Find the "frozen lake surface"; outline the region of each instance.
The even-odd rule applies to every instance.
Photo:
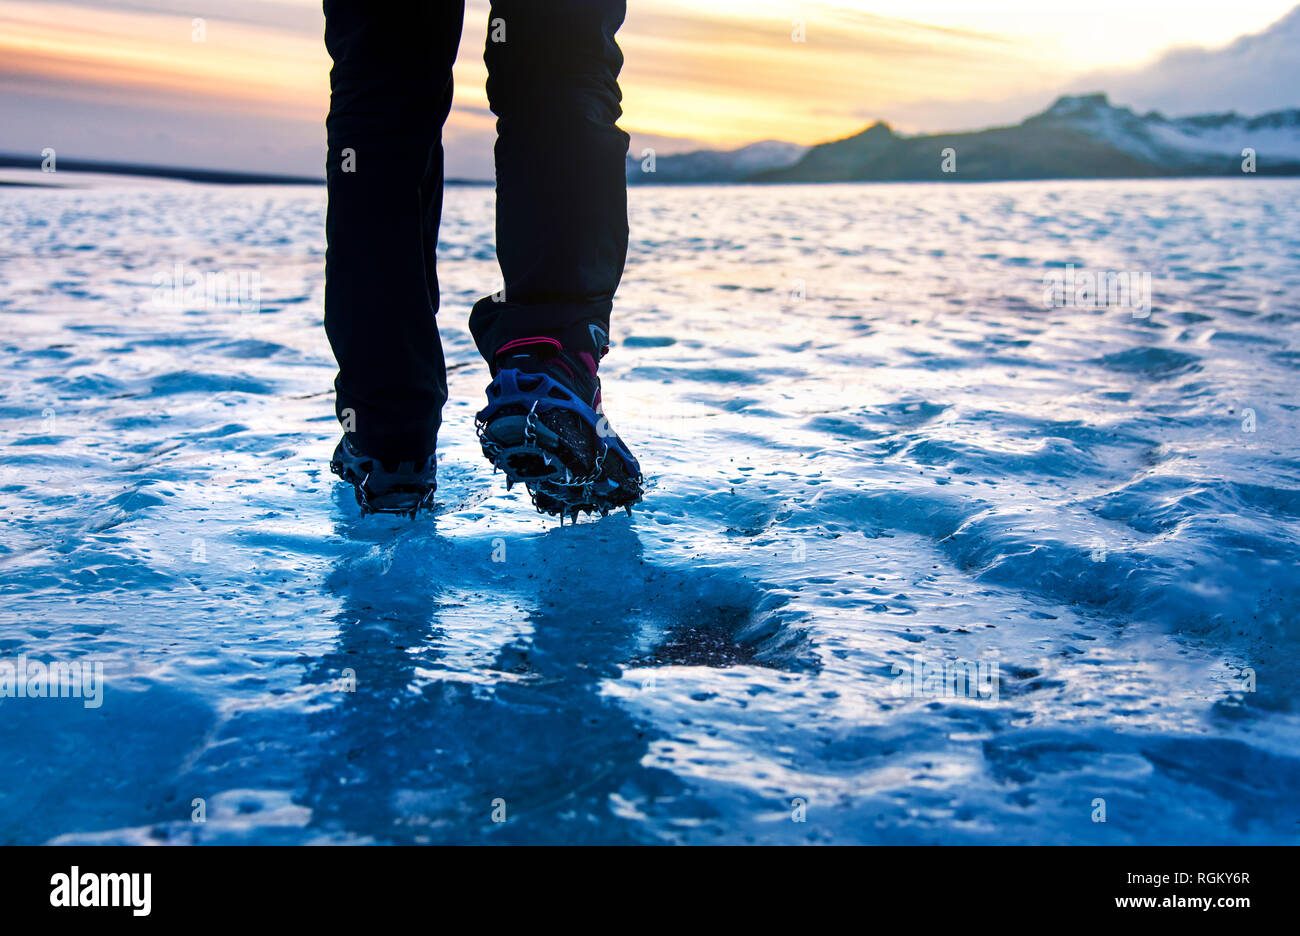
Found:
[[[1248,180],[635,189],[631,194],[632,247],[604,369],[606,410],[652,479],[642,509],[561,529],[493,475],[473,439],[486,376],[464,324],[472,300],[497,288],[490,189],[449,189],[439,257],[451,393],[440,445],[440,511],[432,520],[359,519],[351,494],[330,476],[332,362],[321,329],[324,190],[133,183],[76,189],[0,188],[0,660],[103,666],[102,705],[72,698],[0,698],[0,842],[809,842],[982,843],[1295,842],[1300,839],[1300,728],[1296,713],[1300,536],[1300,181]],[[1138,307],[1045,306],[1045,275],[1151,272],[1150,314]],[[182,273],[257,275],[258,303],[170,302],[155,285]]]

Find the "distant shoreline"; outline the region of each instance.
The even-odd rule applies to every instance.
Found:
[[[1192,172],[1181,174],[1107,176],[1103,175],[1015,176],[974,178],[957,175],[939,178],[825,179],[777,179],[745,178],[733,180],[686,179],[649,183],[632,183],[628,188],[666,188],[724,186],[765,188],[783,185],[885,185],[908,184],[962,185],[1047,182],[1111,182],[1134,181],[1219,180],[1226,178],[1259,179],[1297,178],[1300,174],[1294,165],[1277,169],[1264,169],[1252,174],[1236,173]],[[44,174],[50,182],[0,179],[0,188],[28,188],[63,187],[56,180],[59,172],[116,175],[135,178],[151,178],[219,185],[267,185],[324,186],[325,178],[317,177],[145,165],[59,158],[57,172]],[[0,169],[21,169],[40,172],[40,159],[0,153]],[[493,181],[450,178],[444,181],[447,186],[481,187],[494,186]]]
[[[192,168],[89,160],[59,157],[56,164],[59,171],[169,179],[211,184],[244,185],[284,185],[323,186],[326,181],[324,177]],[[0,168],[14,168],[40,171],[42,159],[38,156],[0,153]],[[445,185],[492,186],[490,181],[447,179]]]

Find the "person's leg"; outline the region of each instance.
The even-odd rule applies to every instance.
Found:
[[[469,323],[480,352],[495,369],[495,353],[511,340],[542,334],[564,341],[567,335],[590,335],[589,324],[608,336],[611,301],[623,271],[628,242],[625,161],[629,137],[615,125],[621,114],[621,94],[616,80],[624,60],[614,37],[625,16],[626,0],[493,0],[485,55],[489,104],[498,118],[496,152],[497,200],[497,250],[504,281],[504,296],[486,297],[475,304]]]
[[[489,103],[497,117],[497,246],[505,294],[478,300],[470,317],[471,332],[494,377],[475,421],[484,455],[505,475],[506,484],[524,483],[537,509],[563,518],[631,506],[641,500],[644,480],[638,462],[604,417],[597,363],[607,348],[612,300],[623,270],[628,244],[625,163],[629,137],[615,125],[622,108],[617,78],[623,61],[614,37],[624,18],[626,0],[493,0],[486,53]]]
[[[421,461],[433,453],[447,392],[444,361],[436,321],[438,290],[434,259],[442,197],[442,127],[452,103],[452,70],[463,22],[463,0],[421,1],[324,0],[326,48],[333,60],[328,121],[325,329],[340,368],[336,382],[336,410],[350,443],[362,453],[384,462]]]

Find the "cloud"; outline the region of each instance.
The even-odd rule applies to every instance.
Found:
[[[37,3],[26,0],[0,0],[0,112],[6,116],[6,147],[27,147],[52,138],[75,150],[68,156],[143,162],[159,159],[203,166],[316,173],[328,100],[328,59],[322,44],[323,18],[315,0],[231,0],[205,17],[206,41],[191,41],[192,8],[178,0],[83,0]],[[810,143],[851,130],[853,110],[979,84],[994,93],[1039,73],[1027,46],[984,34],[867,15],[834,4],[802,3],[795,9],[805,18],[806,42],[793,41],[790,3],[762,0],[726,5],[717,0],[659,0],[654,4],[633,4],[619,39],[625,50],[623,121],[636,143],[665,153],[776,137]],[[486,108],[482,54],[488,16],[487,0],[469,0],[456,73],[456,103],[445,134],[450,174],[476,178],[491,178],[492,119]],[[169,144],[161,151],[153,127],[167,127]],[[248,155],[239,165],[241,143]]]
[[[1172,117],[1234,110],[1249,115],[1300,106],[1300,5],[1268,29],[1258,34],[1242,37],[1220,49],[1190,48],[1172,50],[1147,67],[1131,70],[1095,72],[1071,82],[1070,91],[1102,90],[1108,92],[1114,101],[1141,110],[1156,109]]]
[[[810,144],[855,131],[854,114],[924,99],[958,96],[975,86],[991,97],[1015,92],[1018,88],[1062,81],[1068,74],[1051,61],[1043,62],[1033,44],[978,32],[945,28],[862,13],[833,4],[755,2],[725,7],[678,0],[660,0],[655,4],[633,5],[620,40],[625,52],[624,84],[626,125],[639,131],[709,140],[714,145],[738,145],[769,137]],[[792,11],[799,15],[800,37],[796,42]]]
[[[1158,110],[1172,117],[1231,111],[1251,116],[1271,111],[1300,108],[1300,5],[1260,33],[1244,36],[1221,48],[1184,47],[1167,52],[1145,67],[1096,71],[1059,83],[1028,82],[1022,89],[993,98],[931,99],[904,102],[887,108],[865,108],[854,111],[864,125],[881,118],[903,133],[977,130],[992,126],[1016,124],[1029,115],[1041,112],[1062,94],[1106,92],[1115,104],[1126,105],[1139,111]]]

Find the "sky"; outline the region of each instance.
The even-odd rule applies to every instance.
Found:
[[[811,144],[848,135],[881,118],[902,132],[972,129],[1016,121],[1046,106],[1062,91],[1123,89],[1124,103],[1196,111],[1186,77],[1175,71],[1164,82],[1183,96],[1144,100],[1144,74],[1162,67],[1172,50],[1199,47],[1215,50],[1268,27],[1294,7],[1296,0],[1235,0],[1231,3],[1164,0],[827,0],[632,0],[619,40],[625,56],[623,128],[633,134],[633,152],[650,145],[663,154],[698,148],[729,148],[768,138]],[[48,146],[64,157],[315,175],[322,174],[329,61],[322,44],[323,18],[318,0],[76,0],[0,0],[0,153],[37,153]],[[456,78],[456,104],[445,132],[449,176],[490,178],[493,121],[486,104],[482,50],[488,19],[488,0],[468,0]],[[1247,112],[1263,109],[1272,83],[1265,77],[1236,82],[1229,104]]]

